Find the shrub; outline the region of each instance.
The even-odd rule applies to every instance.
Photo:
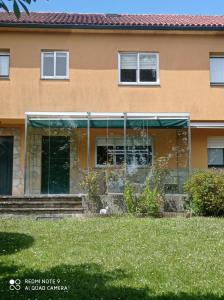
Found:
[[[98,176],[97,172],[93,171],[91,171],[83,177],[83,179],[80,183],[81,188],[88,194],[88,197],[89,199],[95,207],[96,210],[99,210],[101,204],[100,197],[100,187],[99,183]]]
[[[131,184],[132,183],[126,182],[125,184],[123,196],[124,196],[124,200],[127,207],[128,212],[130,213],[134,213],[136,212],[137,204],[137,197],[135,193],[134,188]]]
[[[206,171],[200,171],[192,175],[192,176],[185,185],[185,191],[189,194],[190,202],[190,207],[195,214],[199,214],[209,216],[217,216],[224,215],[224,171],[208,170]]]
[[[150,180],[147,178],[144,185],[143,191],[139,194],[137,195],[134,190],[133,186],[129,182],[125,184],[124,195],[124,199],[129,213],[135,213],[143,215],[148,215],[153,216],[155,217],[159,215],[161,197],[157,189],[158,188],[151,188],[150,184]]]

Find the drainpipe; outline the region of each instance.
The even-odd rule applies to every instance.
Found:
[[[189,177],[190,177],[192,173],[192,146],[191,135],[191,131],[190,116],[188,119],[188,161],[189,175],[188,173]]]
[[[127,113],[124,113],[124,178],[126,182],[127,166],[127,146],[126,148],[127,144]]]
[[[24,157],[24,195],[26,195],[26,191],[27,179],[27,129],[28,117],[29,116],[25,115],[25,135],[24,150],[25,148]]]
[[[87,169],[89,175],[90,169],[90,112],[88,112],[87,127]]]

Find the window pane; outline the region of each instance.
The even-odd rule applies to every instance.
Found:
[[[61,76],[66,77],[67,75],[67,54],[65,53],[56,53],[56,76]]]
[[[151,163],[152,159],[152,150],[151,146],[128,146],[127,149],[127,164],[130,165],[146,165]]]
[[[224,83],[224,57],[217,57],[213,58],[210,58],[210,79],[211,83]]]
[[[138,165],[146,165],[150,163],[151,163],[151,145],[150,147],[144,146],[138,146],[134,147],[136,148],[136,161]]]
[[[210,148],[212,149],[208,149],[208,165],[211,166],[220,166],[224,165],[223,156],[223,151],[224,149],[216,148],[218,149],[214,149]]]
[[[116,146],[116,153],[115,151],[116,157],[116,164],[119,165],[120,165],[124,163],[124,146]]]
[[[137,72],[134,68],[133,70],[129,69],[123,70],[125,69],[121,69],[121,74],[120,79],[121,77],[121,82],[136,82],[137,80]]]
[[[97,146],[97,165],[102,165],[113,164],[113,146]]]
[[[144,70],[140,70],[140,81],[143,82],[156,82],[157,80],[157,74],[156,70],[148,70],[142,69]]]
[[[0,55],[0,77],[8,77],[9,75],[9,55]]]
[[[155,69],[156,71],[157,67],[157,56],[154,54],[140,54],[139,57],[139,65],[140,69],[147,69],[145,70],[151,69]]]
[[[47,76],[54,77],[54,54],[53,52],[51,53],[44,53],[43,56],[43,76]]]
[[[137,64],[138,66],[137,59],[137,54],[120,54],[120,69],[121,67],[120,74],[120,78],[121,82],[136,82],[137,80]]]
[[[140,75],[140,82],[156,82],[157,80],[157,57],[156,55],[148,54],[141,54],[139,55],[140,63],[139,61]]]

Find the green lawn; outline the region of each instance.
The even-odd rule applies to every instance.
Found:
[[[92,299],[107,300],[114,299],[135,300],[139,299],[158,300],[191,300],[206,299],[213,300],[224,299],[224,219],[206,218],[198,218],[186,219],[182,218],[170,219],[158,219],[126,217],[94,218],[80,220],[70,219],[54,221],[50,220],[34,220],[28,219],[0,220],[0,300],[15,299],[50,299],[54,300],[63,299],[80,299],[87,300]],[[26,279],[55,279],[61,282],[54,285],[68,286],[68,291],[24,291]],[[9,279],[21,279],[21,288],[19,292],[9,290]],[[38,284],[28,284],[29,288]]]

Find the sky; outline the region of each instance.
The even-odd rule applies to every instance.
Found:
[[[150,13],[161,14],[193,14],[216,15],[224,15],[224,0],[37,0],[38,1],[30,6],[30,11],[55,12],[69,12],[92,13],[142,13],[146,14]]]

